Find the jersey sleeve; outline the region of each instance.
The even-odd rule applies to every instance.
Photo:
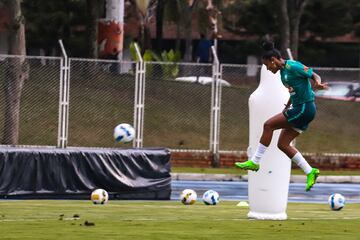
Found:
[[[306,66],[299,62],[295,62],[291,67],[293,71],[294,71],[299,75],[306,78],[311,78],[313,74],[313,69]]]

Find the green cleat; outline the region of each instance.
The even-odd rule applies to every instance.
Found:
[[[313,167],[311,171],[308,175],[307,173],[307,180],[306,191],[310,191],[313,186],[316,182],[316,180],[320,173],[319,169],[314,168]]]
[[[260,166],[258,165],[260,164],[257,164],[250,160],[249,160],[245,162],[236,162],[235,165],[237,167],[244,170],[258,171]]]

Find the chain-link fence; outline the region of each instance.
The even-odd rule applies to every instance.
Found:
[[[42,57],[34,57],[14,56],[0,55],[0,138],[2,144],[9,144],[18,139],[17,143],[20,145],[56,145],[57,141],[58,121],[59,96],[60,63],[62,58]],[[19,121],[15,121],[18,117]]]
[[[112,136],[114,127],[120,123],[128,123],[133,124],[134,99],[135,73],[134,62],[104,61],[83,59],[70,59],[70,78],[69,121],[69,127],[68,146],[75,146],[100,147],[115,147],[117,146]]]
[[[145,67],[143,147],[167,147],[173,149],[189,149],[210,150],[210,139],[213,69],[213,64],[147,62]],[[136,71],[135,62],[122,62],[106,60],[69,59],[69,103],[68,146],[105,147],[131,147],[131,145],[116,145],[112,136],[114,126],[123,122],[134,124],[135,101]],[[18,145],[56,145],[58,137],[59,115],[59,98],[62,58],[26,57],[0,55],[0,138],[3,144],[7,144],[7,138],[12,137],[11,133],[18,132],[19,136]],[[296,140],[297,147],[304,152],[341,152],[358,153],[360,149],[359,135],[360,131],[360,103],[353,98],[345,96],[336,99],[317,98],[317,116],[307,131]],[[220,108],[220,150],[246,150],[249,138],[248,100],[251,93],[257,88],[260,77],[260,66],[222,64],[220,69],[221,75]],[[352,90],[349,82],[360,84],[360,69],[332,68],[314,68],[324,81],[340,82]],[[19,128],[17,132],[12,118],[19,114]]]
[[[315,119],[310,125],[309,129],[297,139],[297,147],[307,152],[360,152],[360,143],[359,139],[360,133],[360,95],[358,95],[358,100],[356,100],[355,93],[356,89],[360,93],[360,68],[314,68],[314,72],[321,76],[323,82],[328,82],[330,87],[329,92],[331,92],[331,96],[322,95],[320,91],[316,93],[317,114]]]
[[[176,149],[209,149],[211,97],[212,69],[212,64],[176,64],[151,62],[146,64],[145,104],[144,125],[144,146],[148,147],[163,146]]]
[[[321,96],[320,92],[316,92],[317,114],[315,119],[310,125],[309,129],[296,139],[296,145],[301,151],[310,152],[343,152],[356,153],[360,151],[360,143],[359,139],[360,131],[360,95],[357,101],[353,94],[352,90],[356,91],[360,86],[360,68],[314,68],[314,71],[321,76],[324,82],[329,82],[330,88],[335,89],[337,96],[335,100],[332,96]],[[260,77],[260,66],[242,65],[232,65],[222,64],[222,78],[232,84],[231,87],[224,87],[222,91],[221,126],[220,134],[221,132],[220,150],[235,150],[239,149],[246,150],[249,138],[248,133],[248,98],[258,85]]]
[[[220,134],[220,150],[246,150],[248,145],[249,137],[249,121],[248,100],[251,94],[256,88],[259,82],[260,66],[254,65],[235,65],[221,64],[222,79],[231,84],[231,86],[223,85],[221,97],[221,111]]]

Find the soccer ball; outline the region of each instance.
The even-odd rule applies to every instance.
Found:
[[[108,194],[106,190],[102,189],[97,189],[93,191],[91,195],[91,201],[95,204],[106,204],[108,201]]]
[[[340,210],[344,207],[345,203],[345,197],[342,195],[338,193],[331,194],[328,200],[329,204],[331,209],[336,211]]]
[[[191,205],[195,203],[197,199],[197,195],[195,191],[191,189],[186,189],[184,190],[183,190],[180,196],[181,202],[185,205]]]
[[[135,135],[135,131],[133,127],[129,124],[125,123],[121,123],[114,128],[114,137],[115,141],[119,142],[123,142],[125,143],[129,142],[133,140]]]
[[[209,205],[217,205],[215,204],[219,203],[219,194],[215,191],[213,190],[210,190],[206,191],[203,195],[203,200],[204,204]]]

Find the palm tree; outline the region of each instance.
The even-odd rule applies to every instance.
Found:
[[[150,21],[155,15],[156,12],[157,0],[131,0],[129,1],[132,7],[132,13],[136,16],[140,23],[139,36],[139,43],[141,47],[143,50],[152,48],[151,47],[151,39],[149,27]]]

